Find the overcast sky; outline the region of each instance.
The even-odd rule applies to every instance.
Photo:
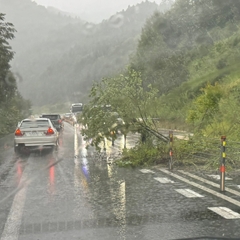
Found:
[[[34,1],[41,5],[48,6],[52,6],[64,11],[72,13],[77,13],[83,19],[88,21],[101,22],[101,20],[109,18],[112,15],[128,7],[128,5],[134,5],[138,3],[140,3],[144,0],[32,0]],[[155,2],[159,4],[162,0],[155,0]],[[154,2],[154,0],[150,0],[148,1]]]

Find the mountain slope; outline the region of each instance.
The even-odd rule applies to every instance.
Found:
[[[208,53],[210,47],[216,42],[226,39],[234,34],[239,28],[239,22],[240,5],[239,1],[229,0],[230,1],[218,0],[203,0],[199,1],[179,0],[173,5],[172,9],[165,14],[156,13],[147,21],[142,31],[141,38],[137,47],[136,53],[131,60],[131,64],[133,68],[141,72],[146,85],[151,84],[157,88],[162,94],[166,93],[189,79],[190,75],[189,66],[194,59],[201,57]]]
[[[125,66],[128,62],[129,55],[133,53],[137,44],[141,29],[145,22],[159,7],[157,4],[146,1],[133,7],[130,7],[125,11],[120,12],[110,18],[97,25],[70,18],[49,13],[47,9],[37,5],[29,0],[23,0],[23,4],[16,0],[10,0],[7,4],[5,0],[0,0],[0,3],[4,1],[4,6],[3,10],[7,13],[7,19],[15,24],[18,31],[18,35],[13,43],[13,48],[17,53],[13,63],[13,69],[22,75],[23,81],[19,82],[19,88],[24,97],[30,98],[35,105],[52,104],[58,102],[82,100],[87,98],[88,92],[93,81],[97,81],[106,76],[114,74]],[[21,11],[21,15],[15,13]]]
[[[216,127],[214,134],[223,133],[225,127],[231,129],[239,128],[238,108],[239,104],[240,73],[238,64],[240,57],[239,47],[240,39],[240,32],[239,28],[240,20],[240,2],[232,0],[227,1],[221,0],[206,0],[198,1],[178,0],[171,10],[166,14],[155,14],[148,20],[143,29],[136,53],[131,60],[131,67],[141,71],[146,87],[150,84],[158,89],[160,93],[159,108],[159,118],[164,122],[174,122],[174,127],[183,124],[188,127],[186,123],[186,119],[195,119],[204,108],[203,118],[198,119],[201,128],[204,121],[209,130],[212,126]],[[209,91],[217,92],[218,88],[222,88],[224,93],[222,97],[222,103],[213,110],[217,112],[216,116],[211,109],[207,107],[209,102],[215,101],[215,95],[209,101]],[[217,125],[222,121],[223,124],[226,119],[226,125]],[[226,109],[221,109],[222,105]]]

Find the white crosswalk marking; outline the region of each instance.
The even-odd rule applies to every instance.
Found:
[[[231,210],[231,209],[224,207],[208,207],[208,209],[218,214],[226,219],[238,219],[240,218],[240,214]]]
[[[189,189],[176,189],[174,190],[181,194],[185,196],[185,197],[192,198],[200,197],[204,197],[204,196],[197,193]]]
[[[167,178],[163,178],[157,177],[158,178],[153,178],[156,180],[160,182],[161,183],[173,183],[175,182]]]

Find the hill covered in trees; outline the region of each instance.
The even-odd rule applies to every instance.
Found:
[[[147,1],[135,6],[129,6],[127,10],[119,12],[114,15],[109,19],[104,21],[100,24],[93,24],[65,16],[53,14],[45,8],[37,5],[29,0],[20,1],[14,0],[7,1],[1,0],[3,7],[1,11],[5,12],[8,20],[16,24],[17,33],[16,38],[12,43],[16,56],[13,62],[13,67],[14,71],[19,72],[22,77],[19,82],[19,89],[24,96],[32,100],[34,105],[42,105],[68,102],[75,101],[86,101],[88,93],[94,81],[98,81],[103,77],[113,75],[121,69],[128,63],[129,57],[135,50],[141,31],[141,29],[145,22],[155,11],[159,10],[159,5]],[[162,10],[166,10],[169,5],[162,5]]]
[[[16,80],[14,76],[10,70],[10,61],[14,58],[14,53],[9,45],[9,41],[13,39],[15,31],[14,26],[10,23],[5,21],[4,14],[0,14],[0,54],[1,52],[0,61],[0,119],[1,117],[0,126],[0,137],[1,137],[9,133],[14,131],[18,121],[20,121],[23,117],[27,117],[30,113],[30,109],[31,105],[28,100],[23,99],[17,88]]]
[[[239,52],[240,36],[239,24],[240,20],[240,2],[232,0],[227,1],[221,0],[203,0],[199,1],[187,0],[177,0],[170,10],[165,13],[156,13],[148,19],[142,31],[136,51],[131,57],[128,68],[116,77],[103,79],[100,83],[93,85],[91,92],[91,100],[84,110],[84,124],[88,123],[88,129],[83,130],[86,138],[94,139],[93,143],[97,145],[106,137],[112,139],[111,133],[120,129],[125,135],[129,132],[139,132],[142,136],[142,142],[132,150],[124,152],[124,158],[123,165],[142,165],[148,163],[155,163],[162,159],[168,159],[168,139],[158,131],[161,127],[185,130],[193,133],[186,142],[175,140],[174,147],[175,159],[183,163],[193,164],[200,163],[204,165],[218,167],[219,161],[218,146],[221,135],[227,135],[232,148],[236,150],[229,153],[229,164],[234,167],[239,165],[237,145],[239,141],[240,130],[239,105],[240,73],[239,66],[240,50]],[[99,107],[94,107],[110,104],[113,112],[118,112],[123,119],[124,124],[119,124],[110,113]],[[92,115],[97,116],[94,120]]]

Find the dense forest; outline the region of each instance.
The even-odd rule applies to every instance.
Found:
[[[23,99],[17,88],[16,80],[14,76],[10,70],[10,61],[14,58],[14,53],[9,45],[9,41],[14,38],[15,29],[12,23],[6,22],[4,14],[0,14],[0,54],[1,52],[0,61],[0,119],[1,117],[0,126],[0,137],[5,135],[14,131],[18,121],[30,114],[30,109],[31,105],[28,100]]]
[[[104,20],[99,24],[93,24],[77,18],[70,18],[61,14],[57,15],[29,0],[17,1],[19,0],[10,0],[8,1],[0,0],[2,4],[1,9],[6,15],[7,20],[15,24],[17,31],[15,40],[12,43],[16,56],[12,63],[14,72],[20,73],[21,77],[18,84],[20,90],[24,97],[30,98],[35,106],[50,105],[76,101],[86,102],[92,83],[101,79],[102,77],[111,76],[122,69],[128,63],[129,57],[135,50],[143,26],[146,20],[157,10],[166,11],[169,7],[171,3],[159,5],[147,1],[135,6],[130,6],[126,9],[113,15],[110,19]]]
[[[219,163],[219,151],[218,147],[221,135],[227,135],[232,150],[228,158],[230,167],[239,166],[238,148],[240,131],[239,106],[239,79],[240,73],[238,63],[240,56],[239,48],[240,36],[239,26],[240,20],[240,2],[233,0],[203,0],[199,1],[189,0],[177,0],[169,11],[164,13],[156,12],[147,20],[141,34],[135,53],[131,56],[128,68],[116,76],[104,79],[100,82],[93,85],[90,96],[91,100],[85,108],[83,124],[89,126],[84,131],[86,139],[93,139],[92,144],[98,145],[106,137],[110,139],[116,137],[111,133],[116,133],[120,130],[125,136],[129,132],[140,132],[142,141],[133,149],[125,152],[123,165],[138,165],[158,162],[159,160],[168,159],[168,138],[158,131],[162,128],[185,130],[191,133],[186,141],[175,139],[174,149],[176,162],[181,163],[193,164],[200,163],[207,167],[217,167]],[[111,113],[100,107],[111,104]],[[117,112],[123,121],[119,122],[117,117],[112,112]],[[91,119],[92,114],[97,117]]]

